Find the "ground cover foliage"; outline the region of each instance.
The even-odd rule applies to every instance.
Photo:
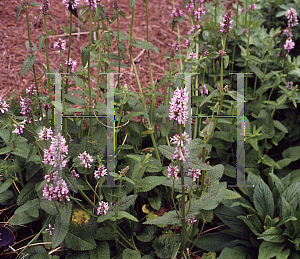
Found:
[[[185,1],[173,6],[169,26],[178,33],[178,39],[168,53],[160,53],[147,36],[147,41],[135,40],[132,34],[135,0],[128,1],[132,11],[131,27],[127,34],[111,30],[109,25],[126,15],[118,6],[118,1],[104,2],[87,0],[79,5],[79,1],[61,1],[62,8],[69,8],[71,28],[73,19],[81,19],[90,25],[89,41],[82,49],[81,57],[71,57],[71,33],[67,39],[58,39],[54,46],[47,45],[47,36],[54,33],[47,30],[47,17],[52,18],[48,1],[37,2],[21,1],[15,17],[26,14],[33,8],[40,8],[45,30],[38,43],[31,42],[28,27],[28,40],[25,44],[28,54],[22,65],[21,76],[33,69],[36,83],[28,87],[19,102],[1,99],[0,144],[1,165],[0,198],[2,223],[0,245],[2,258],[173,258],[225,258],[294,259],[300,258],[300,220],[299,195],[300,175],[299,94],[298,90],[300,58],[297,47],[300,35],[297,17],[300,7],[300,2],[266,1],[242,1],[241,5],[233,4],[236,14],[234,18],[221,2]],[[121,85],[118,79],[114,92],[115,124],[115,172],[107,170],[107,118],[63,118],[62,123],[62,135],[54,134],[55,80],[48,72],[66,72],[62,77],[62,110],[64,114],[107,115],[107,76],[100,72],[119,72],[126,55],[124,41],[128,42],[131,62],[139,88],[139,94],[130,91],[127,85]],[[228,187],[236,183],[236,169],[237,89],[236,76],[229,73],[253,73],[245,76],[245,185],[254,187]],[[43,77],[37,79],[34,65],[37,53],[53,47],[68,52],[68,61],[61,60],[60,68],[50,68],[49,59],[45,60]],[[145,49],[148,55],[152,85],[141,86],[131,48]],[[151,68],[150,50],[162,55],[170,61],[170,71],[164,70],[165,76],[155,85]],[[182,15],[182,9],[189,10],[191,29],[186,35],[179,35],[179,25],[187,18]],[[192,134],[187,134],[188,108],[189,100],[192,106],[192,115],[201,115],[192,120]],[[107,176],[113,177],[117,187],[107,187]],[[117,41],[118,53],[109,52],[112,41]],[[110,18],[105,7],[112,3],[115,12]],[[185,86],[185,80],[191,79],[191,92]],[[155,100],[162,96],[163,102],[157,109]],[[147,0],[143,0],[146,7],[145,20],[148,29]],[[38,93],[42,81],[46,96]],[[156,91],[167,84],[165,95]],[[96,93],[91,86],[91,80],[98,83]],[[83,90],[68,91],[75,84]],[[91,73],[92,66],[99,70],[96,75]],[[90,123],[84,130],[83,121]],[[146,98],[150,99],[150,105],[146,106]],[[183,73],[191,73],[186,79]],[[34,235],[29,234],[29,227]]]

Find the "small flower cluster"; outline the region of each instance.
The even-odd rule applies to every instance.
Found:
[[[44,176],[47,181],[46,185],[44,187],[43,192],[43,196],[50,201],[55,198],[58,197],[60,202],[61,201],[64,199],[70,201],[70,199],[68,195],[69,191],[69,190],[65,181],[58,175],[58,171],[54,172],[53,172],[48,175]]]
[[[3,112],[8,111],[9,106],[4,99],[3,100],[1,96],[0,98],[0,109],[1,113],[5,113]]]
[[[177,124],[184,124],[187,119],[188,113],[188,93],[186,88],[181,88],[179,91],[178,86],[177,88],[174,92],[174,96],[171,98],[170,105],[170,109],[169,114],[170,120],[174,119],[175,120],[179,123]]]
[[[60,132],[58,135],[51,138],[52,139],[51,144],[49,150],[45,149],[44,152],[44,160],[42,161],[44,164],[48,164],[48,163],[53,166],[56,167],[60,166],[60,170],[62,170],[62,168],[66,166],[67,161],[65,160],[64,159],[68,153],[68,146],[65,146],[66,141],[63,136],[60,136]]]
[[[71,169],[71,172],[75,179],[79,178],[80,176],[75,170],[74,168],[72,171]]]
[[[51,104],[42,103],[41,105],[43,109],[44,108],[46,112],[52,107]]]
[[[63,0],[62,3],[66,5],[66,9],[70,8],[69,7],[70,4],[73,10],[76,9],[80,2],[80,0],[70,0],[72,1],[68,0]]]
[[[40,9],[42,14],[48,14],[49,12],[49,10],[50,4],[48,0],[43,0],[42,3],[42,7]]]
[[[189,136],[185,131],[182,135],[182,139],[180,136],[181,135],[175,134],[173,138],[170,138],[170,142],[178,147],[180,147],[178,146],[184,147],[184,143],[187,142],[190,144],[191,142],[191,138],[189,138]]]
[[[286,82],[289,84],[284,87],[291,90],[293,90],[293,82],[291,81]]]
[[[99,203],[99,207],[97,209],[97,215],[104,214],[106,215],[109,209],[109,203],[107,202],[102,201],[100,202]]]
[[[187,157],[189,157],[189,152],[188,152],[189,150],[184,147],[181,148],[182,154],[182,156],[179,152],[178,147],[176,147],[175,150],[175,154],[173,158],[174,159],[176,159],[178,157],[181,162],[182,160],[184,164],[185,162]]]
[[[219,50],[219,55],[223,56],[226,55],[226,52],[222,50]]]
[[[107,176],[107,169],[102,165],[100,165],[96,171],[94,173],[94,177],[99,180],[100,178],[105,176],[106,174]]]
[[[39,140],[41,140],[46,141],[52,137],[53,132],[52,132],[51,128],[49,129],[47,129],[44,125],[43,128],[39,133]]]
[[[189,30],[187,34],[189,35],[195,30],[200,29],[202,23],[199,24],[201,25],[194,25],[191,30]]]
[[[177,175],[179,171],[178,166],[170,165],[169,164],[168,170],[169,174],[168,172],[168,178],[173,177],[173,179],[178,179],[178,175]]]
[[[66,65],[67,64],[70,66],[72,74],[73,73],[74,73],[75,68],[77,64],[77,61],[76,60],[72,61],[71,57],[69,61],[70,62],[66,61]]]
[[[196,181],[199,176],[201,175],[201,171],[200,169],[196,169],[192,168],[193,169],[189,169],[188,175],[191,175],[193,177],[193,181]]]
[[[245,15],[246,13],[246,12],[244,8],[241,8],[240,12],[244,12]]]
[[[24,100],[21,96],[20,99],[21,97],[20,105],[22,109],[22,111],[20,113],[27,116],[26,118],[27,118],[29,123],[33,122],[32,121],[32,115],[30,114],[31,112],[31,107],[33,104],[32,100],[27,98],[28,97],[24,97]]]
[[[197,53],[190,52],[189,57],[188,55],[188,59],[195,58],[193,59],[197,59]]]
[[[17,125],[15,124],[14,123],[15,129],[12,133],[20,134],[23,133],[23,129],[25,124],[26,124],[26,120],[23,120],[22,122]]]
[[[97,9],[97,0],[86,0],[84,1],[86,4],[86,6],[90,6],[91,10],[95,9],[96,7]]]
[[[93,162],[92,156],[91,156],[84,151],[83,153],[78,156],[80,158],[81,162],[82,165],[83,163],[86,169],[88,167],[91,168],[91,165],[88,163]]]
[[[171,46],[176,50],[174,51],[178,51],[178,50],[180,46],[181,45],[177,42],[176,42]]]
[[[224,34],[225,34],[229,32],[229,30],[232,30],[231,24],[232,26],[233,20],[231,19],[232,13],[231,15],[231,10],[228,10],[225,15],[224,14],[223,20],[220,24],[223,29],[219,30]]]
[[[209,54],[209,50],[208,52],[205,47],[201,50],[205,53],[203,55],[204,57],[208,55]]]
[[[65,50],[66,45],[66,41],[61,39],[60,37],[59,40],[59,41],[54,43],[54,48],[59,48],[63,50]]]
[[[113,9],[117,10],[119,6],[118,5],[118,0],[114,0],[112,6]]]
[[[245,34],[249,32],[247,28],[243,29],[243,34]]]
[[[183,12],[181,8],[179,7],[175,8],[174,8],[171,15],[172,18],[178,17],[182,17],[183,16]]]
[[[193,217],[192,216],[189,220],[188,218],[188,223],[193,224],[198,221]]]
[[[186,47],[187,47],[191,46],[191,42],[187,39],[186,40],[186,44],[185,42]]]
[[[52,235],[52,231],[55,229],[50,225],[52,224],[49,224],[49,229],[45,229],[46,232],[49,232],[50,235]]]
[[[292,37],[293,36],[292,32],[290,28],[286,29],[285,29],[282,34],[283,36],[288,37]]]
[[[254,4],[251,5],[253,6],[249,5],[249,10],[252,11],[256,9],[257,9],[255,2]]]
[[[206,85],[204,85],[199,88],[203,88],[199,90],[202,95],[203,93],[206,94],[208,94],[208,88],[207,90]]]
[[[291,38],[290,38],[286,40],[284,47],[284,49],[288,50],[289,53],[290,51],[290,50],[294,49],[295,45],[295,44],[292,40]]]
[[[288,21],[288,25],[289,29],[291,27],[295,27],[298,24],[297,13],[296,11],[292,6],[291,9],[287,11],[287,14],[286,14]]]
[[[30,94],[28,95],[30,96],[34,96],[36,92],[36,89],[34,85],[31,85],[27,90],[26,88],[26,93]]]

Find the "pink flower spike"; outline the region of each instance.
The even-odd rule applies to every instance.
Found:
[[[173,177],[173,179],[178,179],[177,173],[179,172],[178,166],[170,165],[169,164],[168,170],[169,174],[168,172],[168,178]]]

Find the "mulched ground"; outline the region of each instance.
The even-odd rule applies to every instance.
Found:
[[[16,22],[16,11],[21,2],[20,0],[0,0],[0,28],[1,32],[0,43],[0,89],[0,96],[6,98],[16,91],[18,97],[24,88],[27,88],[34,83],[33,69],[23,76],[20,76],[21,67],[24,60],[28,53],[25,47],[25,41],[28,40],[26,22],[25,9],[22,10]],[[171,23],[167,28],[167,24],[171,19],[170,15],[173,8],[172,0],[152,0],[148,1],[149,19],[149,34],[150,42],[159,49],[160,55],[151,50],[150,53],[152,65],[153,75],[156,85],[164,75],[163,69],[169,71],[169,61],[161,55],[170,51],[177,38],[176,26],[173,32],[171,29]],[[54,42],[58,41],[59,37],[66,39],[68,48],[68,39],[61,27],[69,25],[69,12],[62,3],[62,0],[50,0],[50,8],[52,17],[56,20],[56,23],[47,17],[47,30],[53,29],[56,35],[48,36],[48,42],[50,65],[50,69],[58,69],[60,62],[59,50],[53,48]],[[151,83],[150,73],[147,52],[137,48],[133,47],[133,55],[141,84],[143,88]],[[146,29],[145,3],[141,0],[137,0],[135,6],[133,34],[136,40],[147,40]],[[77,60],[77,69],[81,64],[80,55],[82,49],[88,41],[89,22],[88,21],[72,39],[71,50],[71,58]],[[130,68],[121,68],[121,87],[126,83],[130,89],[135,90],[138,94],[138,86],[130,59],[128,42],[125,42],[126,52],[126,58],[124,63]],[[35,24],[35,21],[40,12],[39,7],[29,7],[29,23],[31,40],[38,45],[40,35],[43,31],[43,16]],[[130,30],[131,17],[132,11],[129,5],[129,0],[124,1],[119,1],[119,8],[126,14],[126,19],[120,17],[120,31],[125,33]],[[46,64],[46,52],[44,46],[41,52],[37,51],[35,55],[37,56],[35,67],[38,79],[44,72],[43,63]],[[180,26],[180,35],[186,35],[190,27],[189,21],[185,20]],[[112,7],[113,0],[100,1],[109,11],[110,16],[113,16]],[[109,51],[117,53],[117,45],[114,41]],[[42,81],[38,81],[40,94],[46,94],[41,85]],[[117,31],[117,23],[116,21],[110,25],[113,31]],[[73,26],[77,25],[80,26],[79,20],[73,16]],[[67,61],[67,48],[63,53],[63,62]],[[182,1],[175,0],[175,6],[182,5]],[[96,76],[97,68],[92,68],[92,74]],[[188,19],[188,10],[186,9],[182,11]],[[223,3],[227,8],[231,8],[231,3]],[[92,86],[96,92],[96,83],[92,81]],[[81,89],[73,86],[70,90],[79,90]],[[164,92],[166,84],[159,91]],[[161,103],[161,99],[158,97],[157,105]],[[85,2],[82,0],[80,6]]]

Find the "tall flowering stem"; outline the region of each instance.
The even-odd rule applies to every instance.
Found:
[[[29,47],[33,46],[32,45],[30,35],[29,27],[28,10],[28,6],[27,4],[23,5],[25,6],[26,19],[27,27],[27,33],[28,35]],[[37,92],[37,96],[39,97],[38,83],[37,80],[35,68],[35,65],[32,66],[33,70],[35,85]],[[42,110],[41,103],[39,100],[39,108],[42,116]],[[34,118],[34,115],[33,116]]]
[[[137,81],[140,93],[141,101],[142,102],[144,111],[147,111],[145,102],[145,98],[142,89],[137,72],[135,64],[133,58],[132,47],[133,27],[134,11],[134,7],[133,5],[132,10],[131,25],[129,43],[129,48],[131,63],[133,67]],[[157,146],[155,138],[153,133],[151,133],[151,137],[157,159],[161,162],[160,157]],[[149,118],[146,118],[148,125],[145,125],[148,130],[152,130],[153,129],[153,125],[151,123]]]

